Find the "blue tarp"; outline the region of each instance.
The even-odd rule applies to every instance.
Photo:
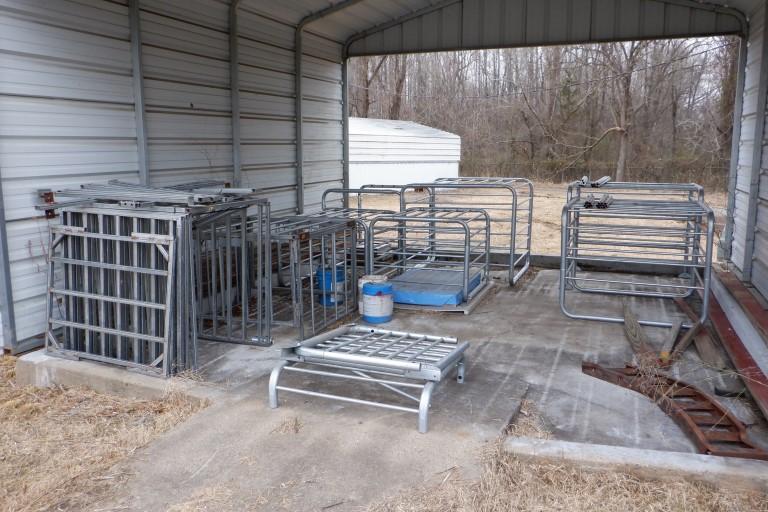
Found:
[[[413,268],[394,278],[389,281],[393,285],[394,303],[430,306],[459,305],[464,302],[463,289],[463,273],[453,270],[429,269]],[[481,283],[481,274],[479,270],[475,270],[471,275],[469,286],[470,292]]]

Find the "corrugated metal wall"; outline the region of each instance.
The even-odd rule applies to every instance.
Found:
[[[762,145],[762,153],[759,167],[754,171],[760,173],[758,180],[758,192],[755,206],[756,212],[755,237],[753,251],[752,283],[761,292],[764,297],[768,298],[768,119],[764,119],[764,125]],[[761,10],[755,17],[756,23],[758,16],[762,23],[760,32],[762,39],[762,48],[765,53],[766,43],[765,38],[768,37],[765,29],[768,16],[768,7],[763,6]],[[763,66],[762,75],[768,82],[768,55],[762,55]],[[768,84],[764,88],[764,95],[768,93]],[[768,98],[764,97],[764,101],[768,102]]]
[[[765,51],[765,27],[766,7],[762,6],[759,10],[750,15],[750,31],[747,49],[747,64],[743,99],[741,133],[738,154],[738,168],[735,195],[733,220],[732,261],[739,271],[749,279],[763,295],[768,297],[768,174],[768,152],[763,149],[768,142],[768,127],[759,127],[758,123],[765,124],[764,108],[768,86],[768,56]],[[751,189],[754,179],[759,183],[758,193],[751,196]]]
[[[37,190],[112,179],[138,181],[138,163],[127,0],[0,0],[0,159],[18,340],[38,334],[45,329],[45,301],[47,223],[32,206],[39,202]],[[141,0],[140,17],[150,182],[159,185],[210,177],[231,181],[233,176],[229,62],[229,1],[205,0]],[[240,9],[240,30],[242,154],[243,185],[264,188],[277,213],[292,211],[296,205],[293,25],[255,12]],[[305,141],[305,202],[308,211],[318,206],[323,188],[342,184],[341,45],[308,33],[305,37],[304,83]]]
[[[0,0],[0,173],[2,177],[17,335],[21,339],[40,333],[45,327],[45,302],[47,223],[32,206],[39,202],[37,190],[97,180],[121,179],[134,181],[138,179],[127,6],[123,3],[99,1]]]
[[[296,208],[296,162],[294,46],[295,27],[289,22],[278,20],[244,6],[239,9],[240,73],[243,186],[269,187],[273,210],[284,211]],[[341,44],[308,33],[304,34],[303,88],[305,209],[309,211],[319,208],[320,196],[325,188],[341,185],[342,169]]]
[[[738,33],[741,29],[739,20],[733,15],[711,11],[705,6],[675,4],[652,0],[464,0],[450,3],[445,7],[408,20],[356,40],[349,48],[350,56],[406,52],[562,44],[578,42],[621,40],[707,35],[718,33]]]

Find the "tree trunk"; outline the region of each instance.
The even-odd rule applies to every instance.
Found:
[[[401,110],[403,90],[407,73],[407,55],[401,55],[396,58],[395,63],[396,80],[395,87],[395,93],[390,107],[389,118],[395,120],[399,119]]]
[[[625,130],[620,131],[619,146],[619,152],[616,169],[615,177],[615,181],[625,181],[629,148],[629,133]]]

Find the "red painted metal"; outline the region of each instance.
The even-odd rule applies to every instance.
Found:
[[[717,277],[720,281],[728,290],[734,298],[740,305],[755,327],[761,334],[768,344],[768,311],[739,279],[731,272],[726,272],[716,271]]]
[[[768,379],[759,367],[734,330],[721,306],[712,293],[710,297],[709,318],[717,335],[756,404],[766,418],[768,419]]]
[[[651,399],[676,422],[681,429],[687,434],[702,453],[721,456],[768,460],[768,452],[753,444],[749,438],[744,424],[716,400],[713,396],[690,384],[670,378],[657,369],[651,368],[642,370],[630,365],[623,368],[606,368],[590,362],[582,362],[582,371],[586,374],[643,394]]]

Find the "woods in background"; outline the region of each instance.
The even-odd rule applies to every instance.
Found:
[[[730,152],[738,44],[732,37],[700,39],[643,41],[621,43],[365,57],[350,59],[350,116],[411,120],[461,135],[462,139],[462,175],[524,176],[540,180],[566,181],[588,174],[595,178],[609,173],[616,180],[661,181],[693,181],[723,190],[726,185]]]

